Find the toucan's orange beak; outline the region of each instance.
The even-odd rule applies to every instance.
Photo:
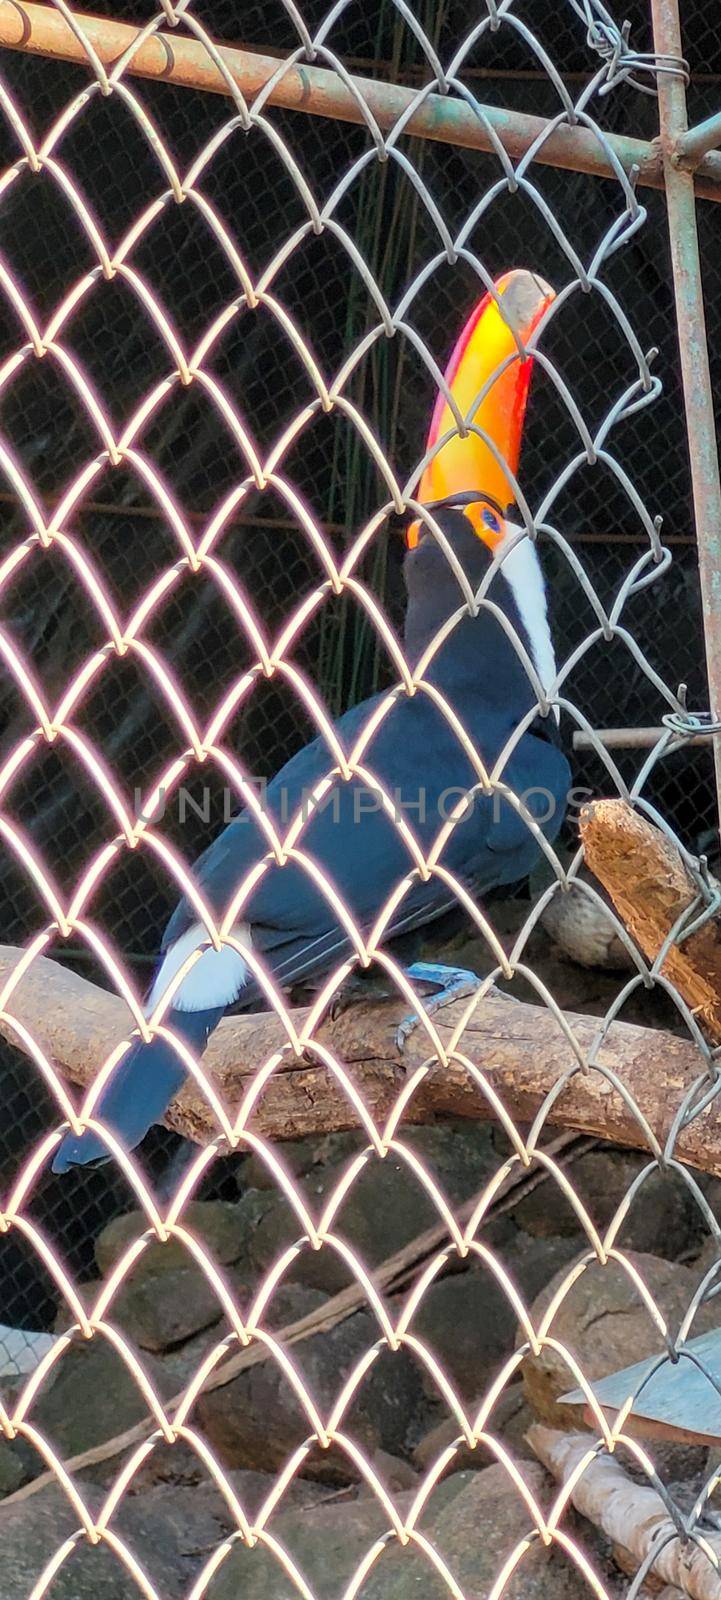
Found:
[[[438,394],[425,450],[429,450],[445,433],[454,432],[426,467],[416,496],[422,505],[473,490],[488,496],[504,508],[513,502],[533,357],[522,357],[517,342],[525,345],[546,309],[555,297],[555,291],[541,278],[527,270],[511,270],[497,279],[495,285],[498,301],[488,293],[475,308],[458,339],[444,376],[463,420],[475,428],[462,438],[455,418],[442,392]],[[483,505],[481,501],[462,508],[480,536],[492,547],[504,534],[490,529],[482,518]],[[412,548],[419,539],[420,523],[414,522],[407,532],[408,545]],[[474,411],[474,402],[482,390],[483,396]]]

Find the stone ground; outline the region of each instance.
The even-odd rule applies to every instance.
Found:
[[[410,1323],[471,1417],[504,1365],[509,1375],[488,1422],[489,1441],[469,1448],[434,1372],[413,1346],[378,1350],[343,1417],[342,1432],[359,1447],[403,1517],[430,1473],[436,1482],[415,1524],[419,1535],[403,1548],[352,1452],[338,1447],[308,1452],[268,1521],[268,1537],[249,1549],[240,1539],[223,1545],[238,1526],[227,1502],[191,1444],[158,1445],[140,1466],[110,1524],[118,1540],[116,1552],[78,1540],[46,1591],[52,1600],[136,1600],[139,1590],[122,1554],[131,1551],[164,1600],[184,1600],[214,1551],[224,1551],[205,1592],[210,1600],[298,1600],[297,1569],[317,1600],[337,1600],[368,1551],[374,1550],[358,1600],[447,1600],[446,1570],[467,1600],[486,1600],[504,1563],[522,1552],[503,1593],[512,1600],[581,1600],[592,1592],[568,1553],[531,1538],[532,1520],[508,1461],[543,1508],[551,1507],[556,1489],[533,1457],[524,1435],[534,1417],[565,1428],[579,1423],[558,1398],[575,1383],[567,1364],[553,1349],[531,1354],[504,1284],[510,1281],[534,1325],[590,1246],[577,1212],[551,1180],[486,1225],[478,1236],[488,1253],[450,1262],[427,1289]],[[680,1173],[660,1174],[638,1153],[596,1146],[572,1165],[572,1185],[599,1232],[608,1227],[634,1180],[641,1180],[616,1241],[651,1289],[671,1327],[677,1327],[716,1250],[695,1197]],[[208,1280],[181,1245],[157,1242],[136,1261],[113,1305],[112,1315],[163,1398],[178,1393],[211,1346],[230,1332]],[[288,1374],[270,1358],[199,1398],[189,1420],[214,1453],[246,1514],[253,1518],[310,1426]],[[65,1459],[97,1444],[144,1418],[146,1402],[110,1339],[70,1345],[29,1408],[28,1419]],[[261,1279],[299,1232],[297,1218],[258,1156],[239,1162],[236,1200],[193,1202],[183,1219],[203,1241],[241,1309],[247,1312]],[[615,1261],[601,1269],[594,1260],[575,1281],[558,1309],[553,1331],[593,1379],[659,1349],[659,1332],[626,1271]],[[408,1161],[391,1155],[370,1161],[341,1204],[334,1226],[370,1270],[438,1219]],[[63,1490],[53,1488],[0,1508],[1,1600],[26,1600],[50,1556],[79,1526]],[[506,1136],[491,1125],[447,1123],[400,1131],[403,1144],[429,1168],[452,1207],[478,1192],[510,1153]],[[326,1417],[345,1380],[380,1333],[373,1310],[365,1305],[331,1328],[292,1346],[292,1360]],[[340,1253],[304,1247],[274,1290],[262,1323],[276,1330],[319,1308],[352,1280]],[[282,1157],[317,1217],[361,1143],[355,1134],[302,1140],[283,1146]],[[618,990],[619,975],[576,968],[538,933],[528,956],[565,1007],[601,1013]],[[690,1505],[711,1463],[707,1449],[650,1445],[658,1474],[685,1505]],[[561,1525],[580,1545],[612,1600],[627,1593],[629,1582],[591,1526],[568,1514]],[[144,1221],[132,1211],[106,1227],[96,1243],[97,1277],[82,1290],[91,1300]],[[0,1495],[8,1495],[37,1476],[45,1464],[31,1441],[0,1439]],[[96,1512],[127,1458],[119,1456],[76,1475],[82,1497]],[[477,948],[455,942],[443,953],[464,965],[484,969]],[[638,990],[624,1016],[649,1022],[648,995]],[[387,1302],[396,1320],[413,1288],[410,1283]],[[715,1180],[701,1185],[717,1216],[721,1198]],[[510,903],[507,934],[528,908]],[[695,1332],[714,1324],[713,1307],[698,1318]]]

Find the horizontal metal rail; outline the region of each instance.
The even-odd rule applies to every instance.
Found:
[[[699,163],[708,153],[721,147],[721,111],[709,117],[680,136],[676,143],[676,155],[680,165],[695,169]]]
[[[145,30],[114,20],[73,12],[76,29],[54,7],[12,0],[0,0],[0,46],[85,65],[91,64],[83,35],[104,67],[112,67],[144,35],[123,70],[139,76],[225,95],[231,94],[228,78],[246,98],[259,94],[276,76],[266,102],[291,110],[361,124],[369,111],[382,131],[391,130],[402,116],[409,114],[404,131],[410,135],[493,153],[495,138],[500,140],[509,156],[518,160],[540,139],[534,159],[548,166],[614,178],[613,157],[641,185],[663,190],[665,182],[661,143],[604,131],[602,139],[586,126],[561,125],[549,132],[547,119],[516,110],[478,103],[476,108],[460,97],[430,93],[419,99],[420,90],[298,63],[279,74],[280,58],[226,46],[219,47],[225,74],[201,41],[178,33]],[[694,180],[697,197],[721,201],[721,154],[712,150],[695,165]]]
[[[574,730],[572,737],[572,748],[577,751],[597,751],[599,745],[605,749],[653,749],[663,738],[668,739],[669,730],[662,725],[641,727],[631,726],[593,729],[589,732],[583,729]],[[671,750],[685,748],[691,745],[712,745],[716,736],[711,732],[703,730],[695,733],[684,734],[670,745]]]

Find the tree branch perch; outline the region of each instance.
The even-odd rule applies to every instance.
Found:
[[[492,992],[479,1002],[463,1036],[462,1047],[517,1124],[528,1123],[565,1076],[570,1074],[553,1105],[550,1123],[644,1150],[649,1142],[632,1108],[635,1104],[661,1143],[690,1087],[703,1076],[703,1062],[691,1040],[616,1020],[593,1059],[620,1077],[627,1095],[622,1095],[599,1070],[579,1068],[572,1048],[557,1020],[545,1006],[532,1006]],[[131,1024],[125,1002],[43,956],[36,960],[12,996],[11,1011],[68,1080],[87,1087],[113,1046],[126,1034]],[[417,1028],[400,1057],[394,1034],[405,1004],[400,1000],[356,1004],[319,1028],[316,1038],[340,1060],[375,1120],[382,1125],[407,1077],[427,1056],[424,1030]],[[288,1060],[266,1083],[249,1124],[256,1133],[276,1141],[359,1126],[357,1111],[333,1074],[315,1060]],[[203,1062],[227,1108],[237,1108],[260,1066],[286,1041],[283,1027],[273,1013],[226,1017],[210,1040]],[[421,1082],[407,1108],[406,1121],[428,1122],[442,1116],[491,1119],[493,1106],[461,1062],[446,1067],[436,1065]],[[721,1175],[721,1119],[711,1105],[679,1134],[674,1153],[691,1165]],[[188,1084],[169,1109],[166,1125],[202,1145],[218,1134],[214,1118],[196,1084]],[[585,1059],[596,1044],[599,1019],[568,1012],[565,1016]],[[446,1038],[468,1004],[464,999],[441,1011],[437,1026]],[[0,982],[5,980],[21,956],[19,949],[0,946]],[[24,1047],[7,1014],[0,1013],[0,1033]]]
[[[585,808],[579,823],[588,867],[602,883],[629,932],[649,960],[655,961],[667,937],[682,915],[698,902],[698,887],[672,840],[622,799],[602,799]],[[696,1017],[705,1036],[715,1044],[721,1043],[721,923],[718,916],[710,916],[694,934],[670,947],[662,964],[663,975],[672,981]]]
[[[614,1545],[632,1557],[631,1567],[636,1570],[655,1553],[649,1567],[653,1575],[672,1587],[670,1591],[697,1600],[721,1600],[721,1536],[704,1528],[702,1544],[681,1540],[660,1495],[650,1483],[640,1485],[627,1475],[616,1458],[605,1454],[590,1458],[594,1443],[593,1434],[565,1434],[536,1423],[529,1428],[527,1438],[542,1464],[562,1484],[566,1484],[587,1455],[587,1466],[572,1488],[571,1500],[578,1511],[601,1528]]]

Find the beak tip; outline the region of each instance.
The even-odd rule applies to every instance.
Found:
[[[547,299],[551,299],[555,298],[555,292],[551,285],[542,277],[538,273],[530,273],[540,293]]]
[[[512,323],[521,331],[528,329],[536,322],[547,304],[555,298],[555,291],[540,275],[526,269],[517,269],[507,274],[500,289],[500,298],[504,314],[508,314]]]

